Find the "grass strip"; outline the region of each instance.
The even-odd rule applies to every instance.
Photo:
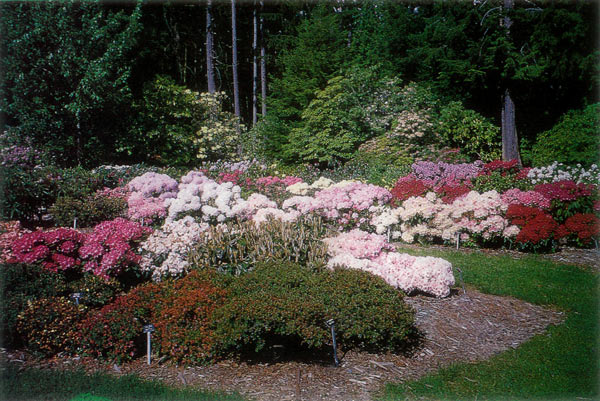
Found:
[[[25,401],[119,401],[123,400],[168,401],[175,400],[198,401],[232,401],[245,400],[240,396],[235,394],[231,395],[223,393],[203,391],[195,389],[180,389],[157,382],[144,380],[136,376],[132,375],[117,377],[102,373],[97,373],[89,375],[82,371],[45,370],[33,368],[20,371],[14,366],[8,365],[2,371],[2,385],[0,393],[0,400]]]
[[[554,305],[567,312],[566,322],[557,327],[550,327],[546,333],[537,336],[516,349],[506,351],[486,361],[477,363],[460,363],[440,370],[419,380],[400,384],[387,384],[382,399],[389,400],[410,399],[455,400],[525,400],[597,399],[598,391],[598,374],[600,370],[598,360],[598,275],[575,266],[553,263],[533,254],[519,259],[514,259],[508,256],[492,256],[481,253],[464,253],[455,251],[407,250],[402,252],[441,257],[450,261],[454,267],[462,270],[465,283],[489,294],[515,297],[531,303],[543,305]]]

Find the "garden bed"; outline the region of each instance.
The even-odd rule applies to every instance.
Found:
[[[128,364],[117,366],[88,358],[56,358],[40,361],[20,352],[12,352],[6,355],[9,361],[28,367],[36,367],[66,369],[83,368],[88,372],[107,371],[120,375],[133,373],[147,379],[158,380],[175,385],[185,385],[217,390],[238,391],[252,399],[263,400],[367,400],[387,382],[400,382],[420,377],[437,369],[458,362],[484,360],[499,352],[516,347],[533,336],[542,333],[548,325],[560,324],[564,319],[564,313],[525,302],[514,298],[488,295],[469,288],[465,294],[461,291],[453,291],[450,297],[439,299],[422,295],[407,297],[406,301],[416,309],[416,325],[424,335],[422,342],[410,355],[376,354],[352,351],[342,355],[340,368],[332,367],[332,360],[324,357],[314,359],[297,356],[293,359],[286,357],[282,350],[273,362],[226,360],[208,366],[178,367],[165,363],[154,362],[149,368],[144,358],[139,358]]]

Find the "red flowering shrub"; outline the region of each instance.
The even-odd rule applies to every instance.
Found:
[[[394,187],[391,191],[392,196],[392,204],[394,205],[407,199],[414,196],[421,196],[425,194],[429,189],[422,181],[416,178],[411,174],[407,175],[407,176],[399,178]]]
[[[551,215],[540,209],[516,204],[508,206],[507,217],[512,223],[522,228],[515,240],[521,244],[522,248],[545,249],[556,247],[556,242],[567,234],[565,227],[556,222]]]
[[[82,318],[85,312],[84,307],[76,305],[64,298],[43,298],[29,303],[25,310],[18,317],[16,329],[27,349],[45,356],[50,356],[63,351],[74,351],[78,343],[77,324]]]
[[[510,161],[497,160],[484,164],[483,168],[479,174],[480,175],[488,175],[494,172],[501,172],[503,176],[509,173],[519,173],[518,160],[514,159]]]
[[[123,218],[118,218],[113,220],[101,223],[94,228],[93,232],[88,234],[83,245],[79,251],[80,256],[85,262],[85,269],[99,276],[106,277],[110,274],[117,275],[127,266],[138,263],[141,257],[134,252],[134,245],[152,232],[151,228],[143,226],[137,222],[133,222]]]
[[[137,316],[137,309],[139,305],[135,297],[127,296],[120,296],[112,303],[96,311],[90,313],[87,318],[78,325],[79,343],[84,354],[96,357],[103,357],[113,360],[121,361],[128,360],[134,357],[138,348],[137,340],[141,339],[142,329],[142,324]]]
[[[202,363],[211,360],[214,356],[215,337],[214,332],[214,323],[212,317],[215,310],[224,303],[226,292],[216,287],[211,281],[211,273],[205,272],[193,271],[185,277],[175,282],[173,291],[163,298],[160,310],[155,310],[154,322],[157,330],[161,353],[166,354],[180,362],[185,364]]]
[[[570,236],[572,238],[580,245],[589,245],[594,237],[598,237],[600,234],[600,219],[595,215],[590,213],[584,214],[579,213],[570,217],[565,221],[564,225]]]
[[[470,187],[464,184],[459,183],[447,183],[435,189],[436,194],[441,198],[444,203],[451,204],[455,200],[471,191]]]
[[[51,231],[37,231],[25,234],[13,242],[12,247],[15,262],[30,264],[39,263],[46,269],[54,271],[72,269],[80,266],[81,260],[78,255],[78,251],[85,239],[84,234],[72,229],[61,228]]]
[[[534,190],[540,193],[550,200],[569,201],[573,201],[583,197],[588,197],[592,195],[596,189],[594,185],[590,184],[576,183],[570,180],[564,180],[555,182],[543,184],[539,184],[535,186]]]

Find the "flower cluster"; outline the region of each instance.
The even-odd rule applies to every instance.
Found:
[[[517,204],[526,206],[537,207],[543,209],[550,209],[551,203],[549,199],[539,192],[535,191],[522,191],[516,188],[507,191],[502,194],[502,200],[508,204]]]
[[[339,265],[354,269],[364,270],[381,277],[389,284],[399,288],[406,292],[411,292],[417,290],[439,297],[449,296],[451,286],[455,284],[451,263],[439,258],[425,257],[415,257],[410,255],[393,252],[393,248],[382,235],[371,234],[358,230],[353,230],[325,240],[330,258],[327,265],[331,268]]]
[[[207,177],[202,172],[196,171],[192,171],[182,177],[177,197],[167,201],[169,205],[168,211],[167,222],[176,220],[186,215],[199,216],[203,221],[213,223],[221,223],[227,220],[235,217],[234,206],[241,201],[241,188],[230,182],[226,182],[219,184]]]
[[[148,223],[166,216],[166,204],[164,200],[177,197],[178,183],[168,175],[148,172],[131,180],[127,186],[130,193],[127,199],[129,209],[128,214],[129,218],[139,221],[143,223]]]
[[[391,191],[392,196],[393,196],[392,200],[395,205],[398,201],[402,202],[411,197],[418,197],[423,195],[431,189],[424,184],[422,180],[416,178],[413,174],[409,174],[409,175],[399,178],[396,183],[394,187]]]
[[[328,188],[335,184],[333,181],[325,177],[321,177],[316,180],[310,185],[304,182],[300,181],[296,183],[289,185],[285,190],[295,195],[306,195],[315,190],[324,189]]]
[[[538,208],[514,204],[509,206],[506,214],[511,223],[522,227],[519,233],[516,237],[516,241],[522,244],[530,244],[534,246],[551,246],[550,242],[559,240],[567,234],[566,229],[557,223],[550,214]]]
[[[569,235],[575,237],[575,241],[583,245],[587,245],[594,239],[600,237],[600,219],[595,215],[590,213],[586,214],[579,213],[570,217],[565,221],[564,225]]]
[[[547,183],[570,180],[579,183],[600,185],[600,166],[594,164],[587,170],[580,165],[574,166],[567,166],[561,163],[555,162],[548,166],[533,168],[528,171],[527,178],[534,184]]]
[[[188,254],[193,245],[201,239],[201,235],[209,228],[208,224],[204,223],[198,224],[191,216],[187,216],[182,219],[171,222],[166,222],[160,229],[153,232],[145,241],[141,243],[142,257],[140,263],[142,271],[151,272],[154,280],[158,281],[165,277],[173,277],[178,276],[186,272],[189,265],[188,258]]]
[[[582,183],[578,184],[570,180],[564,180],[562,181],[555,181],[551,183],[543,184],[539,184],[535,186],[534,190],[542,195],[551,201],[553,200],[566,201],[572,201],[582,197],[592,196],[596,189],[594,184],[584,184]]]
[[[412,164],[412,170],[414,177],[422,180],[424,184],[431,188],[442,185],[449,182],[465,182],[473,179],[480,174],[483,168],[483,164],[480,160],[473,163],[452,164],[443,162],[420,161]]]
[[[85,240],[79,251],[80,256],[85,262],[84,268],[96,275],[103,277],[108,277],[109,273],[113,275],[119,274],[123,268],[131,264],[138,263],[141,257],[134,252],[134,244],[140,242],[144,237],[152,232],[151,228],[142,226],[138,223],[121,218],[117,218],[111,221],[106,221],[97,225],[92,232],[86,235]]]
[[[25,234],[21,237],[15,240],[12,245],[12,250],[15,262],[28,264],[39,263],[46,269],[53,271],[72,269],[79,266],[81,262],[78,252],[83,243],[85,238],[84,234],[72,229],[61,228],[51,231],[37,231]]]
[[[518,159],[514,159],[509,161],[495,160],[491,162],[484,164],[482,171],[478,174],[483,175],[488,175],[494,172],[499,172],[504,175],[507,173],[519,173]]]

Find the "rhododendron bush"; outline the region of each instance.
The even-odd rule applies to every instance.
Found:
[[[331,257],[327,263],[330,268],[340,265],[349,268],[367,271],[383,278],[387,283],[408,293],[418,290],[439,297],[449,296],[451,286],[455,284],[451,264],[444,259],[429,257],[419,257],[393,252],[393,248],[382,235],[372,234],[356,229],[324,240],[328,246],[328,252]]]
[[[82,233],[72,229],[62,228],[50,231],[37,231],[25,234],[13,242],[12,249],[14,260],[19,263],[36,264],[40,264],[46,269],[54,271],[72,269],[80,266],[82,262],[78,252],[84,241],[85,237]]]

